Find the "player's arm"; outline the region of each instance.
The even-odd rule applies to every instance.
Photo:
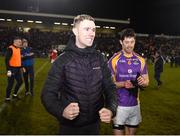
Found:
[[[11,48],[8,48],[6,53],[5,58],[6,69],[9,70],[10,69],[10,65],[9,62],[11,58],[12,54],[13,53]]]
[[[137,78],[138,84],[139,86],[146,87],[149,85],[149,77],[147,67],[147,65],[144,59],[143,60],[142,62],[141,60],[143,68],[142,69],[140,76]]]
[[[140,76],[139,76],[137,80],[138,80],[138,84],[143,87],[147,87],[149,84],[149,78],[148,74],[144,74]]]
[[[65,101],[62,100],[64,100],[64,96],[62,94],[63,87],[64,75],[64,66],[65,60],[64,62],[62,57],[62,59],[60,58],[62,60],[59,60],[55,63],[52,66],[49,72],[48,71],[48,75],[43,87],[41,94],[41,99],[42,103],[48,112],[54,116],[58,119],[61,120],[62,118],[63,112],[66,106],[68,106],[69,102]]]
[[[121,81],[119,82],[115,80],[115,76],[113,76],[113,81],[115,84],[117,89],[118,88],[128,88],[126,89],[134,88],[134,87],[130,80],[125,81]]]
[[[121,88],[125,87],[125,82],[124,81],[120,82],[114,81],[114,82],[116,86],[116,88]]]
[[[105,107],[99,111],[99,113],[101,121],[108,123],[110,122],[111,118],[115,116],[116,114],[117,104],[117,100],[116,89],[115,85],[112,80],[111,76],[111,72],[107,65],[107,62],[105,61],[103,56],[101,54],[101,62],[102,60],[101,65],[103,78],[102,81],[102,86],[104,91],[105,101]]]

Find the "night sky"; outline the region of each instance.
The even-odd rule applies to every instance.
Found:
[[[3,3],[1,0],[0,9],[17,10],[26,11],[37,11],[45,13],[50,13],[70,15],[75,15],[84,13],[94,16],[92,17],[113,19],[126,20],[129,18],[132,20],[130,26],[135,29],[139,33],[159,34],[174,35],[180,35],[180,0],[4,0]]]

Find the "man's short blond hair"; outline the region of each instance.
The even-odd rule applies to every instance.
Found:
[[[89,15],[85,14],[80,14],[82,15],[77,15],[74,19],[73,23],[73,27],[76,27],[81,21],[85,20],[89,20],[95,22],[95,19]]]

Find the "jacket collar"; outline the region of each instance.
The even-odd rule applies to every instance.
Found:
[[[85,49],[79,48],[75,45],[75,36],[73,35],[72,34],[67,44],[67,48],[66,46],[65,51],[72,51],[80,55],[84,55],[82,56],[89,54],[95,53],[96,49],[95,50],[95,45],[94,43],[91,47],[83,48]]]

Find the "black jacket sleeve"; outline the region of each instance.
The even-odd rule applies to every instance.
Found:
[[[63,81],[64,77],[63,73],[64,69],[63,62],[57,59],[53,64],[48,74],[46,81],[45,81],[43,89],[42,88],[41,99],[42,103],[48,112],[54,116],[60,121],[63,119],[62,115],[65,107],[69,104],[67,101],[64,101],[59,97],[62,92]]]
[[[106,108],[110,109],[112,111],[113,115],[113,118],[116,114],[117,106],[117,98],[116,91],[116,87],[112,80],[110,71],[107,65],[107,61],[103,60],[102,59],[103,65],[102,64],[103,80],[103,85],[105,100],[105,104]]]
[[[10,67],[9,62],[11,58],[12,54],[12,49],[10,48],[8,48],[6,52],[5,59],[5,63],[7,71],[8,70],[10,70]]]

